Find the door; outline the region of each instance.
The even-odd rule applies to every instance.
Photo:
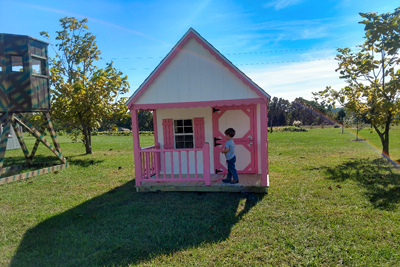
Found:
[[[231,128],[235,129],[236,133],[233,139],[235,143],[236,167],[238,173],[255,173],[256,165],[255,149],[256,145],[256,140],[255,135],[256,131],[255,116],[255,104],[250,106],[222,107],[214,107],[212,116],[213,126],[213,135],[214,141],[213,145],[214,149],[214,161],[215,173],[221,173],[219,172],[227,173],[226,161],[225,156],[221,152],[227,140],[224,133],[227,128]]]

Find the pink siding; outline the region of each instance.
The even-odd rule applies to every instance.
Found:
[[[163,123],[162,121],[163,127],[164,146],[164,149],[174,149],[174,145],[173,128],[173,120],[171,119],[163,119]]]
[[[204,144],[205,140],[205,135],[204,122],[204,118],[202,117],[200,118],[194,118],[194,124],[195,142],[195,148],[202,148]]]

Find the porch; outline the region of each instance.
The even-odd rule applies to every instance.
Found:
[[[268,186],[262,186],[261,179],[261,174],[239,174],[239,183],[235,184],[228,184],[222,183],[221,179],[223,178],[223,174],[211,174],[210,177],[211,182],[209,186],[205,185],[204,181],[178,181],[177,179],[173,180],[171,179],[171,175],[166,175],[166,181],[161,182],[150,179],[142,183],[141,187],[136,187],[137,192],[155,192],[160,191],[171,192],[169,191],[180,192],[184,191],[187,192],[239,192],[268,193]],[[179,178],[179,175],[174,175],[174,178]],[[190,176],[194,179],[194,174]]]
[[[159,144],[139,149],[139,163],[135,165],[136,174],[140,174],[135,177],[136,188],[137,192],[166,191],[187,191],[210,192],[250,192],[267,193],[268,186],[263,186],[261,174],[239,174],[239,183],[235,184],[227,184],[220,181],[225,177],[224,173],[214,174],[210,174],[210,151],[209,144],[206,142],[201,148],[181,149],[161,149]]]

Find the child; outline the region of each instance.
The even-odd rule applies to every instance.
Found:
[[[232,128],[228,128],[225,132],[226,139],[229,140],[225,143],[225,147],[222,151],[223,154],[225,154],[227,162],[228,169],[228,173],[227,178],[222,180],[224,183],[228,183],[235,184],[239,182],[238,177],[237,171],[235,167],[236,157],[234,153],[235,148],[235,144],[233,140],[232,139],[235,135],[235,130]],[[233,176],[233,180],[231,180],[232,178]]]

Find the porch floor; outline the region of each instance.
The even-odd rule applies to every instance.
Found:
[[[261,185],[261,174],[239,174],[239,183],[235,184],[226,184],[221,181],[223,175],[211,174],[211,186],[206,186],[203,181],[168,181],[162,182],[148,181],[142,182],[142,185],[136,187],[137,192],[175,191],[208,192],[243,192],[266,193],[268,192],[268,187]],[[167,175],[166,179],[170,178],[170,175]],[[173,175],[177,178],[178,178],[178,175]]]

